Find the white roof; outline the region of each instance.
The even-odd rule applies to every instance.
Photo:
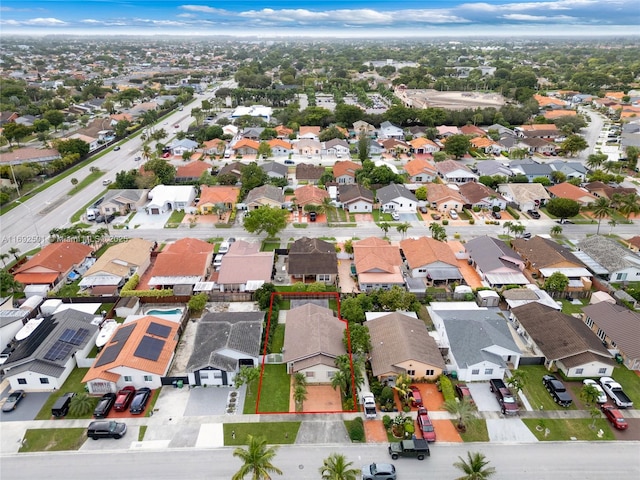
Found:
[[[114,275],[92,275],[88,277],[85,277],[80,281],[79,286],[83,287],[87,287],[105,285],[118,285],[122,279],[122,277]]]
[[[102,304],[100,303],[63,303],[55,310],[54,314],[71,309],[85,313],[90,314],[94,314],[99,313],[100,308]]]
[[[212,291],[216,288],[216,283],[214,282],[197,282],[194,287],[193,291]]]
[[[272,114],[272,107],[257,105],[245,107],[246,106],[240,106],[235,109],[231,116],[235,118],[245,116],[270,117]]]
[[[200,276],[153,276],[148,283],[149,286],[166,285],[194,285],[200,282],[201,278]]]
[[[541,268],[540,273],[545,277],[549,276],[556,272],[560,272],[569,278],[582,277],[593,277],[590,271],[585,268]]]
[[[510,273],[489,273],[485,274],[486,279],[493,285],[519,285],[528,284],[529,281],[524,274],[512,272]]]
[[[372,320],[381,317],[388,315],[393,312],[365,312],[365,315],[366,321]],[[415,312],[407,311],[396,311],[396,313],[399,313],[406,316],[414,318],[418,318],[417,314]]]
[[[181,202],[189,203],[195,196],[195,191],[193,186],[174,186],[158,185],[149,192],[148,197],[150,199],[149,206],[155,205],[160,206],[164,206],[166,203]]]

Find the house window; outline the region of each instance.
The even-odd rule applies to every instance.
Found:
[[[151,382],[153,381],[153,377],[149,375],[145,375],[144,377],[144,381],[147,382]]]
[[[586,325],[590,327],[593,327],[593,320],[589,317],[587,316],[585,320]]]
[[[486,368],[484,372],[485,375],[492,375],[493,373],[493,369],[491,368]]]
[[[40,377],[39,380],[41,384],[49,384],[49,379],[45,377]]]
[[[221,379],[222,377],[222,372],[220,371],[214,371],[213,373],[213,377],[216,379]]]
[[[306,373],[305,371],[305,377],[310,378],[314,378],[315,376],[315,372],[311,371],[307,371]]]
[[[601,368],[598,370],[598,374],[601,375],[605,375],[607,372],[607,368]]]
[[[479,375],[479,369],[473,369],[471,373],[473,375]]]
[[[584,370],[583,368],[578,368],[575,370],[575,374],[578,375],[582,375]]]
[[[331,275],[329,274],[319,274],[317,275],[318,281],[324,282],[327,282],[331,280]]]
[[[597,333],[597,335],[600,339],[604,341],[606,337],[606,335],[604,331],[602,329],[598,328]]]
[[[612,341],[610,341],[611,347],[613,348],[617,348],[617,346],[616,342]]]
[[[205,371],[201,371],[200,374],[200,379],[203,380],[208,380],[209,377],[208,372]]]
[[[422,182],[422,176],[417,176],[415,180],[417,182]]]
[[[436,372],[432,369],[427,369],[425,372],[425,376],[433,376],[435,373]]]
[[[132,377],[130,376],[124,376],[124,381],[127,382],[132,382]]]
[[[17,379],[18,383],[18,384],[25,385],[27,384],[27,380],[24,378],[19,378]]]
[[[330,379],[334,377],[336,372],[332,371],[328,371],[327,374],[327,378],[331,378]]]
[[[410,376],[415,376],[415,370],[407,370],[407,374]]]

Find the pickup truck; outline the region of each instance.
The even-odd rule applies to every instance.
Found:
[[[503,414],[513,415],[518,413],[519,408],[515,398],[502,379],[493,379],[489,380],[491,393],[493,392],[499,403]]]
[[[563,407],[569,407],[572,403],[572,399],[566,388],[562,382],[552,375],[544,375],[542,379],[543,384],[553,399],[556,403]]]
[[[394,461],[400,457],[414,457],[422,461],[426,456],[430,456],[430,452],[427,440],[415,438],[411,440],[403,440],[399,442],[390,443],[388,450],[391,457]]]
[[[370,392],[362,392],[361,396],[365,418],[370,419],[375,419],[377,416],[376,405],[374,395]]]
[[[629,397],[625,394],[620,384],[613,379],[609,377],[601,377],[599,381],[605,391],[619,408],[629,408],[633,407],[633,403]]]

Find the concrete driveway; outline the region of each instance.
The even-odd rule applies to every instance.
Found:
[[[36,416],[40,411],[51,394],[48,392],[27,392],[25,397],[21,400],[16,409],[10,412],[0,412],[0,422],[27,421],[34,420]],[[8,395],[8,391],[0,401],[3,405]]]
[[[489,382],[474,382],[472,383],[466,383],[469,389],[479,411],[484,412],[500,412],[500,406],[494,394],[490,390]]]
[[[520,418],[514,417],[505,417],[498,419],[486,419],[488,435],[491,442],[524,442],[528,443],[533,442],[537,442],[537,438],[535,436],[523,422]]]

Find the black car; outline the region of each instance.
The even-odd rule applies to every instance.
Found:
[[[556,223],[561,224],[573,224],[574,222],[570,221],[572,220],[564,219],[560,219],[562,220],[557,220]]]
[[[540,216],[539,212],[532,210],[528,210],[527,213],[532,219],[540,219],[541,216]]]
[[[105,418],[108,414],[113,406],[115,402],[116,396],[114,393],[107,393],[102,396],[95,409],[93,415],[96,418]]]
[[[131,402],[129,410],[131,414],[142,414],[145,409],[151,394],[151,390],[148,388],[142,388],[137,390],[133,399]]]
[[[88,426],[87,433],[87,437],[97,440],[100,438],[108,438],[119,439],[124,436],[127,430],[127,424],[113,421],[94,421]]]
[[[572,399],[564,384],[553,375],[546,375],[542,377],[543,384],[552,397],[554,401],[558,404],[563,407],[569,407],[572,403]]]
[[[493,211],[492,214],[493,218],[497,219],[501,219],[501,213],[499,212]]]

